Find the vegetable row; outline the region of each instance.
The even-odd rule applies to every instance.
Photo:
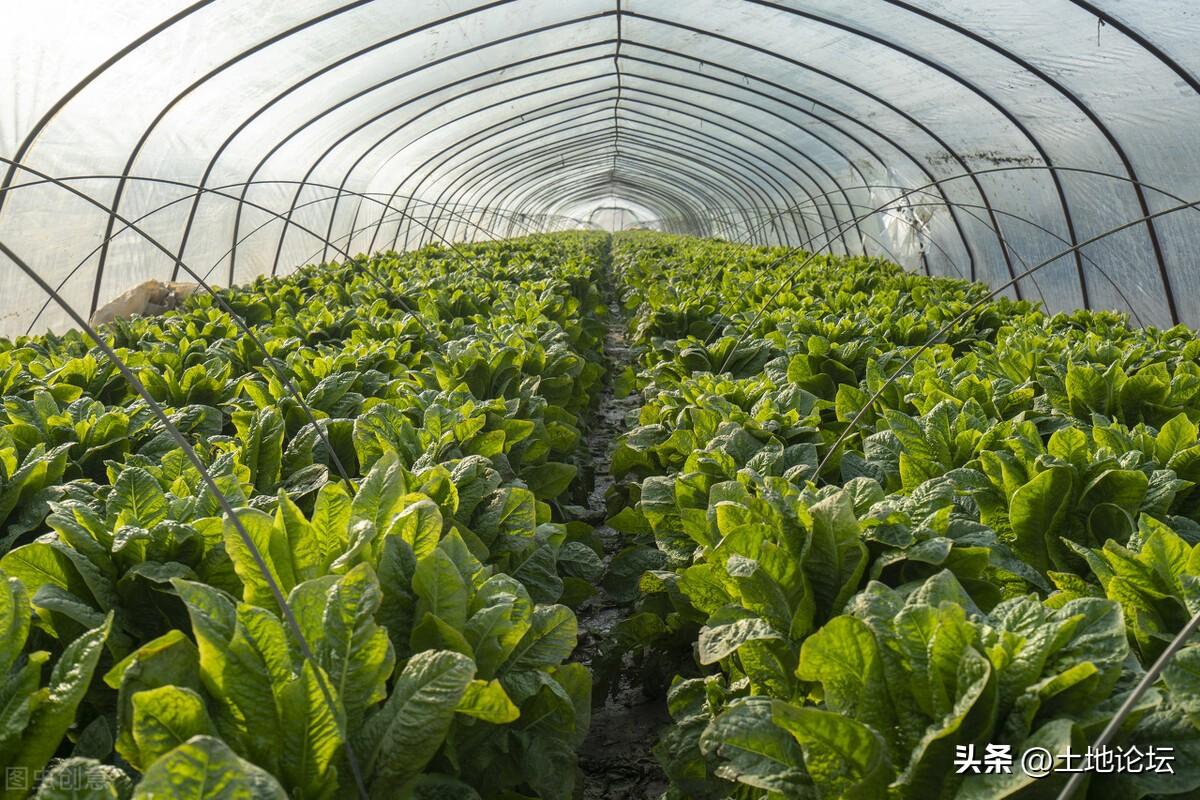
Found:
[[[575,608],[592,593],[602,570],[599,544],[573,504],[586,495],[590,463],[581,438],[607,367],[602,348],[606,311],[597,289],[606,269],[606,236],[570,234],[356,259],[193,299],[181,312],[117,322],[102,332],[191,446],[237,514],[231,520],[150,407],[80,332],[0,342],[0,760],[14,777],[2,797],[58,797],[85,787],[89,797],[342,797],[571,798],[576,784],[575,750],[589,727],[591,680],[587,667],[569,660],[576,643]]]
[[[617,236],[612,266],[630,319],[637,361],[619,381],[645,398],[636,425],[619,441],[610,521],[627,539],[606,580],[633,608],[614,633],[609,653],[631,657],[645,675],[674,675],[667,697],[674,721],[656,750],[671,782],[668,798],[1031,798],[1056,796],[1070,774],[980,773],[956,769],[960,754],[1007,746],[1015,765],[1030,748],[1082,755],[1169,641],[1200,608],[1200,343],[1188,329],[1138,329],[1110,311],[1048,316],[1029,303],[990,299],[978,284],[916,276],[877,260],[832,258],[653,234]],[[1118,730],[1112,746],[1171,749],[1173,770],[1090,777],[1089,798],[1191,796],[1200,786],[1200,644],[1180,652]]]

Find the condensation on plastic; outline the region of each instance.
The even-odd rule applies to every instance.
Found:
[[[1150,213],[1200,199],[1200,9],[1187,0],[808,0],[802,3],[761,0],[509,0],[421,3],[404,0],[155,0],[45,0],[0,8],[0,156],[19,161],[0,188],[0,237],[85,314],[145,279],[188,279],[189,269],[221,286],[349,254],[574,227],[634,225],[731,239],[884,256],[915,270],[998,283],[1085,240]],[[1200,211],[1186,210],[1127,228],[1062,257],[1019,285],[1020,294],[1057,310],[1085,306],[1133,311],[1145,324],[1200,323],[1196,252],[1200,251]],[[68,320],[13,266],[0,259],[0,335],[65,328]]]

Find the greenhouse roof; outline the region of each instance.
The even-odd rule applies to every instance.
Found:
[[[1182,0],[917,1],[614,0],[456,2],[223,0],[51,2],[10,4],[0,34],[5,73],[0,102],[0,238],[7,306],[0,335],[65,327],[68,317],[18,265],[36,272],[84,317],[132,286],[151,278],[226,285],[356,253],[565,228],[638,226],[745,241],[881,256],[932,274],[974,278],[1057,309],[1096,307],[1129,311],[1143,324],[1200,323],[1200,292],[1196,294],[1200,168],[1200,8]]]

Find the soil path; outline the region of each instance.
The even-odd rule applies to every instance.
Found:
[[[661,698],[647,698],[628,674],[623,672],[602,705],[594,708],[589,733],[578,754],[585,778],[583,800],[655,800],[667,789],[667,782],[651,751],[662,727],[670,722]],[[625,317],[617,303],[611,302],[606,348],[612,366],[594,425],[587,439],[594,466],[594,487],[587,505],[604,545],[606,565],[622,546],[622,535],[602,523],[606,516],[605,495],[613,480],[610,471],[611,458],[617,437],[628,429],[641,402],[637,394],[619,400],[614,394],[613,379],[632,360],[625,338]],[[629,607],[617,605],[600,586],[597,594],[579,610],[580,640],[577,658],[590,664],[605,635],[629,612]]]

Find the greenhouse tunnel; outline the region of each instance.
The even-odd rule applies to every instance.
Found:
[[[1200,295],[1187,289],[1195,278],[1200,164],[1200,15],[1190,2],[826,2],[591,0],[414,3],[391,0],[287,3],[203,0],[199,2],[21,3],[5,8],[0,44],[11,70],[4,82],[0,239],[84,315],[146,279],[190,280],[188,270],[221,286],[355,253],[596,225],[638,224],[675,232],[888,258],[910,269],[1003,285],[1044,259],[1052,262],[1004,291],[1060,310],[1083,307],[1125,310],[1147,325],[1200,324]],[[9,259],[1,257],[6,289],[5,335],[63,328],[68,319]]]
[[[1153,800],[1200,798],[1200,66],[1200,0],[10,0],[0,3],[0,615],[0,799],[649,800]]]

